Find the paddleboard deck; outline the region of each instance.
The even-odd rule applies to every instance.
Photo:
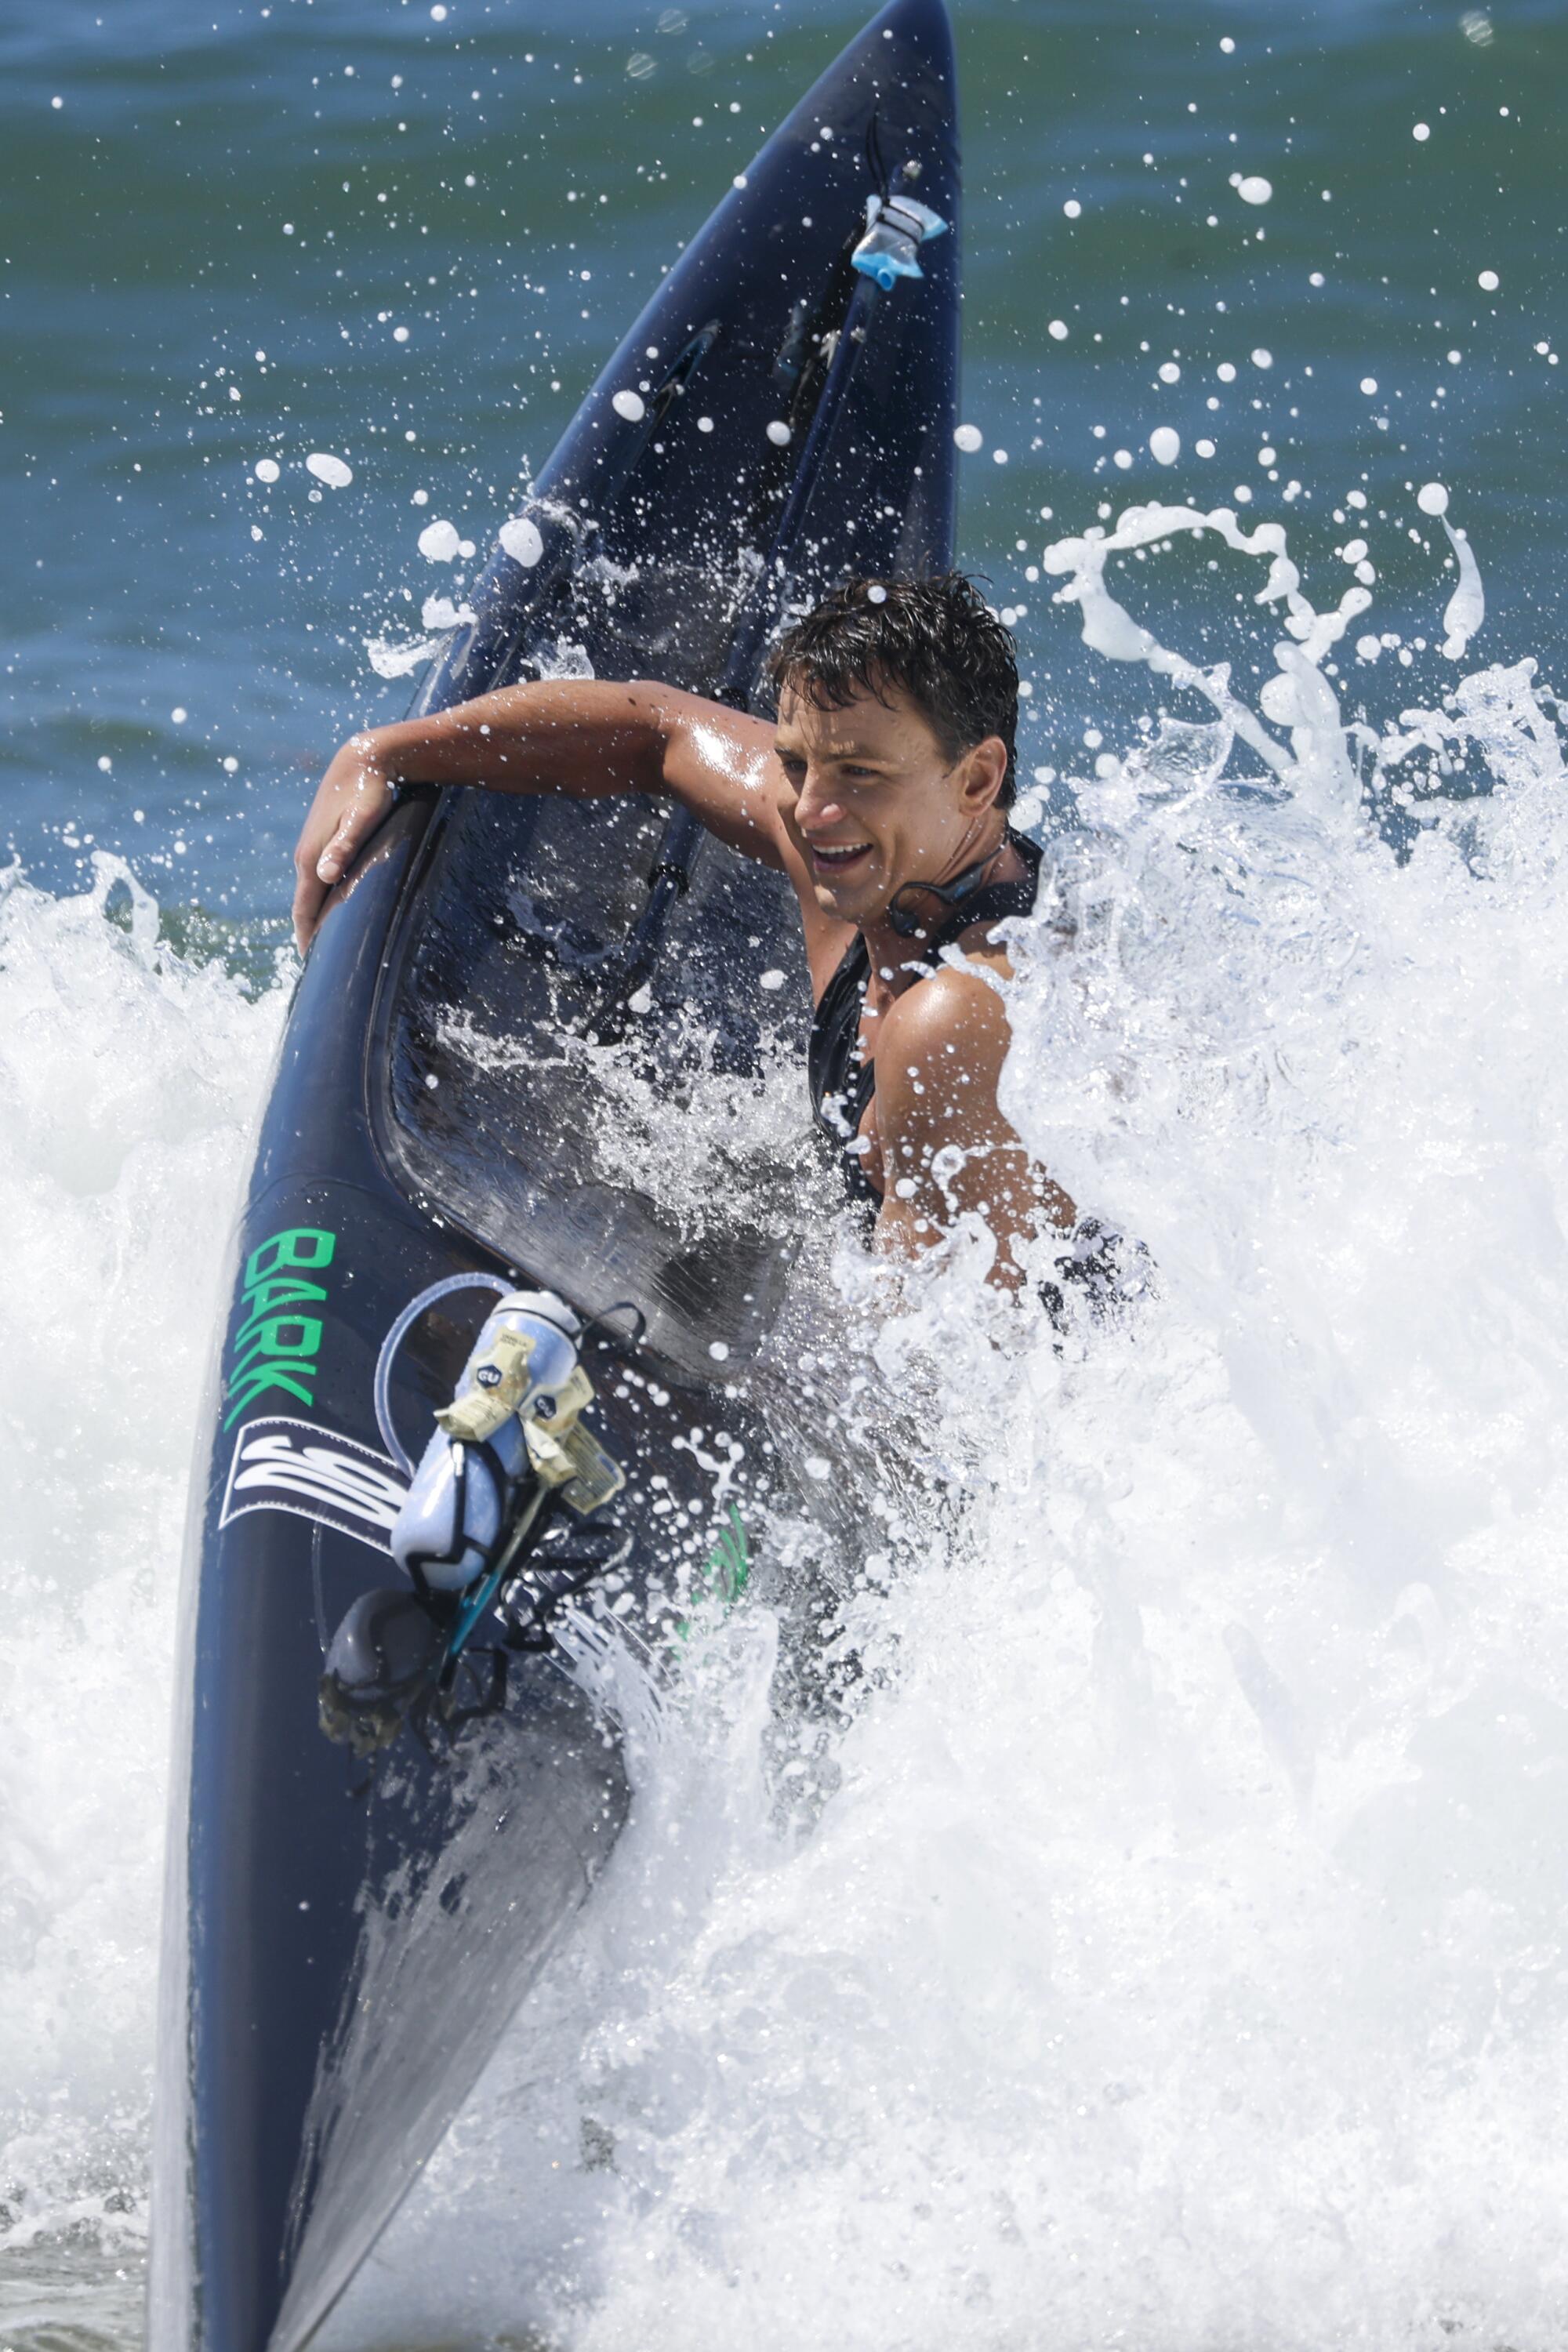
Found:
[[[690,1164],[654,1165],[670,1107],[756,1088],[796,1054],[808,1009],[795,910],[782,882],[704,837],[630,1006],[584,983],[572,961],[636,928],[668,817],[653,804],[416,791],[405,793],[317,936],[290,1011],[241,1222],[190,1532],[161,2007],[150,2322],[153,2352],[298,2352],[334,2304],[453,2118],[519,2001],[601,1876],[630,1804],[615,1677],[661,1646],[777,1486],[775,1439],[749,1421],[744,1376],[778,1311],[801,1229],[777,1150],[692,1115]],[[531,675],[646,676],[712,693],[824,392],[867,205],[897,176],[953,226],[880,310],[820,446],[820,474],[788,588],[798,601],[847,572],[916,574],[951,561],[959,272],[953,52],[942,0],[892,0],[793,111],[669,273],[595,384],[470,597],[476,617],[447,647],[421,698],[432,709]],[[550,1286],[587,1316],[635,1302],[647,1339],[612,1314],[587,1348],[595,1432],[629,1472],[610,1518],[623,1553],[577,1643],[510,1660],[504,1705],[432,1754],[406,1737],[371,1774],[321,1731],[316,1695],[330,1633],[362,1592],[397,1581],[387,1539],[409,1475],[497,1290],[515,1282]],[[742,1444],[746,1472],[719,1495],[710,1463]]]

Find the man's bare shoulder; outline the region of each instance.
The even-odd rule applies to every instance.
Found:
[[[1000,1107],[998,1087],[1012,1037],[1006,1004],[991,969],[970,960],[945,966],[905,992],[889,1010],[876,1049],[878,1120],[886,1192],[878,1227],[879,1244],[896,1254],[913,1252],[973,1211],[988,1223],[1000,1245],[1003,1286],[1016,1287],[1010,1237],[1032,1230],[1045,1202],[1041,1175]],[[1047,1212],[1056,1221],[1064,1202],[1054,1193]]]
[[[1007,976],[1005,966],[969,960],[962,964],[946,964],[895,999],[885,1013],[878,1047],[879,1069],[889,1046],[896,1046],[907,1055],[943,1053],[963,1046],[989,1046],[999,1044],[1005,1052],[1010,1034],[1006,1006],[997,982]]]
[[[773,753],[773,729],[770,723],[691,692],[650,679],[627,680],[620,689],[654,725],[664,743],[664,777],[670,793],[693,811],[711,832],[744,855],[778,868],[786,866],[786,845],[778,812],[781,774]]]
[[[711,832],[747,856],[784,873],[796,893],[810,963],[819,988],[844,950],[851,927],[825,916],[816,905],[810,877],[782,817],[785,776],[775,751],[776,725],[687,691],[639,679],[623,689],[637,697],[666,740],[665,777],[671,793],[695,812]]]
[[[773,723],[689,690],[655,679],[638,678],[624,682],[623,690],[640,703],[656,703],[667,724],[679,727],[712,751],[772,760],[775,730]]]
[[[994,981],[973,966],[946,966],[898,998],[884,1015],[876,1050],[879,1115],[885,1147],[931,1145],[946,1140],[974,1141],[998,1131],[997,1087],[1011,1039],[1006,1006]]]

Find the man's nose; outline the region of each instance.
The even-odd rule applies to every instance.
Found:
[[[796,821],[802,824],[829,824],[842,821],[846,811],[834,796],[834,788],[831,780],[816,776],[809,770],[803,782],[796,808]]]

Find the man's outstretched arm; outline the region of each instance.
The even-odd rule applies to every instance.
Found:
[[[756,861],[783,868],[787,846],[778,820],[770,724],[655,682],[573,681],[521,684],[400,724],[363,730],[343,745],[326,770],[295,849],[294,930],[302,951],[319,927],[329,896],[392,807],[395,783],[465,783],[513,793],[561,793],[584,799],[641,793],[678,800],[719,838]]]

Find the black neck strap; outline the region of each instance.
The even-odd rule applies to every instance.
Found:
[[[902,939],[916,938],[929,927],[921,915],[900,906],[899,901],[911,895],[936,898],[950,914],[983,887],[985,874],[1013,836],[1009,826],[995,847],[947,883],[912,882],[900,887],[889,902],[886,919],[890,928]]]

